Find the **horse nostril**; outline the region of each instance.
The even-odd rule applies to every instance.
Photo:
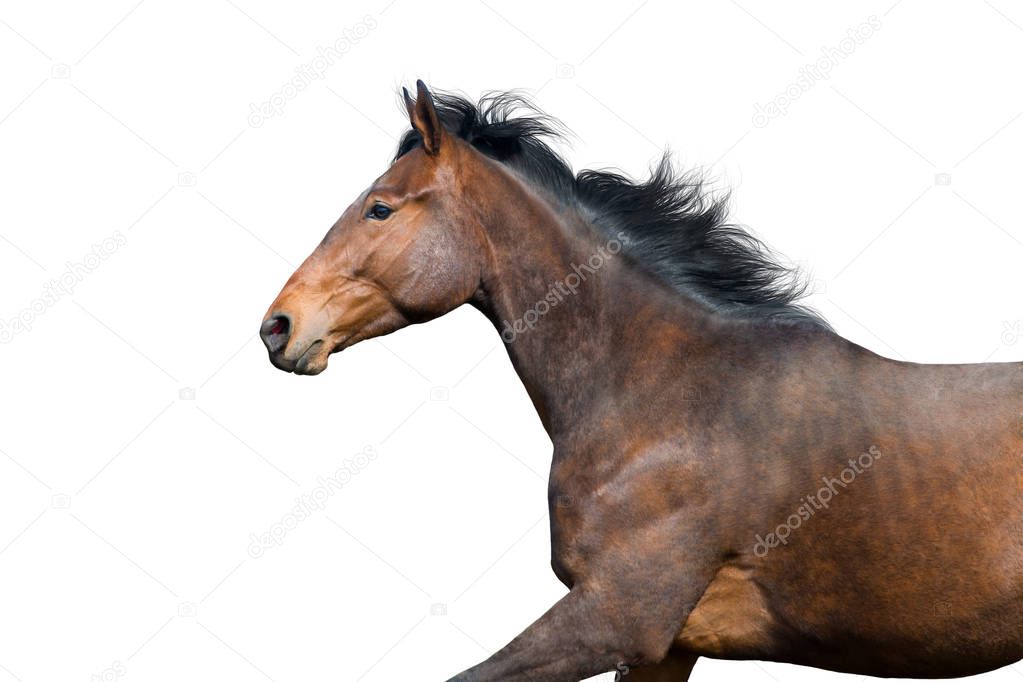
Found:
[[[291,322],[290,317],[284,314],[275,314],[266,319],[262,324],[260,330],[260,336],[265,345],[270,353],[276,353],[284,348],[287,344],[291,329]]]

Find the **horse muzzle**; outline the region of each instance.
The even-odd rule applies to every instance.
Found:
[[[306,340],[293,338],[294,325],[290,316],[284,313],[274,313],[264,320],[260,328],[260,337],[268,351],[270,362],[279,369],[297,374],[312,375],[318,374],[326,368],[329,351],[323,339]]]

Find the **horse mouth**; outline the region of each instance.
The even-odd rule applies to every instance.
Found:
[[[293,362],[286,361],[279,355],[275,356],[271,353],[271,362],[280,369],[298,375],[317,375],[324,371],[327,367],[330,355],[347,347],[354,334],[348,334],[339,341],[328,347],[326,340],[320,339],[314,342]]]
[[[322,362],[317,362],[321,354],[320,352],[324,345],[323,340],[317,340],[307,348],[295,363],[293,370],[294,374],[307,375],[316,375],[323,371],[327,365],[327,357],[325,353],[322,358]]]
[[[260,335],[269,353],[269,359],[272,365],[282,371],[299,375],[318,375],[326,369],[330,355],[347,347],[353,342],[354,332],[341,332],[331,331],[313,341],[302,350],[301,341],[289,338],[291,329],[290,319],[282,314],[276,314],[265,320],[262,326]],[[282,318],[287,321],[281,323]]]
[[[301,375],[315,375],[323,371],[327,365],[327,354],[320,354],[324,344],[323,340],[316,340],[295,360],[290,360],[285,357],[284,349],[270,352],[269,357],[272,365],[285,372]]]

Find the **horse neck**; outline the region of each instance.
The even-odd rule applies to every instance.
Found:
[[[605,408],[607,396],[618,394],[623,378],[653,354],[662,353],[651,346],[671,347],[700,326],[703,310],[634,265],[620,250],[628,235],[602,234],[585,222],[577,211],[548,202],[513,174],[504,169],[506,183],[499,191],[492,188],[478,197],[490,249],[480,291],[473,303],[487,315],[501,334],[511,360],[552,439]]]

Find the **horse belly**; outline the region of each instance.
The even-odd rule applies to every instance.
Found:
[[[681,648],[700,655],[718,658],[767,658],[781,635],[779,623],[772,617],[766,597],[754,582],[748,569],[727,565],[719,570],[690,614],[674,643]]]
[[[760,587],[752,569],[727,564],[719,570],[694,608],[674,642],[675,646],[688,652],[712,658],[740,660],[765,660],[805,665],[842,672],[891,677],[937,678],[967,676],[992,670],[1013,663],[1023,657],[1023,584],[1017,595],[984,615],[974,614],[974,622],[956,632],[945,634],[931,633],[915,646],[904,640],[886,637],[874,638],[851,632],[823,642],[809,632],[803,632],[793,613],[782,614],[786,609],[772,607],[771,596]],[[928,652],[920,658],[907,653],[918,647]],[[799,610],[798,604],[788,604],[789,610]],[[891,617],[897,621],[900,617],[894,612]]]

